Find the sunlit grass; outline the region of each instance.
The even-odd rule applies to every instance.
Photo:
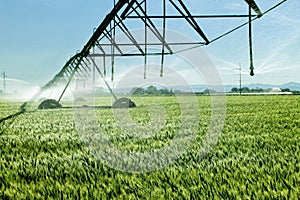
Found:
[[[149,173],[132,174],[118,171],[104,165],[90,154],[88,148],[82,143],[74,125],[73,109],[69,108],[54,110],[40,110],[25,113],[2,124],[0,138],[0,197],[18,199],[51,197],[55,199],[67,198],[114,199],[211,199],[217,198],[234,199],[259,199],[263,198],[274,199],[297,199],[300,195],[299,185],[300,181],[300,151],[299,147],[300,133],[300,96],[227,96],[227,111],[226,120],[223,132],[216,145],[204,158],[199,158],[199,151],[201,147],[202,136],[206,133],[210,119],[210,104],[209,97],[199,96],[198,100],[200,107],[200,126],[195,139],[186,153],[180,157],[176,163],[163,169]],[[179,122],[180,109],[174,97],[133,97],[138,107],[130,110],[132,121],[141,125],[148,125],[151,120],[149,113],[150,105],[160,104],[166,111],[166,123],[161,132],[143,143],[143,139],[133,140],[124,133],[114,123],[114,116],[111,109],[96,109],[99,125],[112,140],[121,148],[132,151],[147,151],[167,145],[175,133]],[[13,113],[19,109],[20,103],[0,102],[0,117]],[[111,99],[107,98],[100,102],[110,105]]]

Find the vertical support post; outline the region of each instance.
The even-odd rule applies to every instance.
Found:
[[[96,77],[95,77],[95,66],[93,65],[93,72],[92,73],[93,73],[93,84],[95,84],[96,81]],[[95,59],[97,59],[95,58]],[[93,50],[94,51],[94,50]],[[93,53],[94,53],[94,52]]]
[[[114,66],[115,62],[114,64],[115,56],[115,48],[113,42],[114,40],[115,42],[115,38],[116,30],[115,32],[116,24],[115,15],[112,20],[112,21],[114,21],[110,23],[110,28],[111,32],[110,34],[112,38],[111,45],[111,55],[112,53],[111,60],[111,80],[113,83],[114,79]],[[114,8],[115,10],[116,2],[116,1],[114,0]],[[113,23],[113,26],[112,24]]]
[[[95,65],[93,65],[93,73],[92,71],[93,75],[93,84],[95,84],[95,78],[96,80],[95,75]],[[95,46],[93,46],[93,50],[92,48],[93,51],[93,54],[95,54]],[[93,35],[95,33],[96,29],[95,27],[93,30]],[[95,59],[96,59],[96,57],[92,58]]]
[[[165,45],[166,29],[165,31],[166,27],[166,0],[163,0],[163,38],[162,53],[161,64],[160,77],[163,77],[164,59],[165,47]]]
[[[250,3],[248,8],[249,10],[249,14],[248,12],[249,16],[249,48],[250,64],[250,75],[253,76],[254,76],[254,72],[253,59],[253,53],[252,49],[253,51],[252,44],[252,19],[251,12],[252,10],[251,5]]]
[[[147,43],[148,37],[147,33],[148,35],[147,30],[147,23],[145,19],[144,24],[145,22],[144,30],[145,28],[145,34],[144,32],[145,36],[145,46],[144,53],[145,51],[144,62],[144,79],[146,79],[147,61]],[[147,14],[147,4],[146,2],[148,1],[145,1],[144,4],[145,18]]]
[[[112,42],[111,43],[111,79],[112,83],[114,79],[114,46]],[[111,23],[112,23],[111,21],[110,25],[111,33],[112,31],[113,32]],[[112,33],[110,34],[113,35]]]
[[[106,79],[106,57],[104,53],[103,60],[103,66],[104,76]]]

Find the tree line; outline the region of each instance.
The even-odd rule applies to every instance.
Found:
[[[159,89],[156,87],[152,85],[151,85],[146,88],[138,87],[133,88],[130,93],[131,95],[136,96],[154,96],[159,95],[168,96],[178,94],[194,94],[194,92],[190,92],[182,91],[178,89],[171,89],[163,88]],[[195,94],[204,95],[212,94],[216,93],[216,91],[209,89],[205,89],[204,91],[200,92],[195,92]]]
[[[249,87],[244,87],[240,89],[235,87],[231,89],[231,92],[234,93],[240,93],[238,92],[245,93],[255,93],[270,92],[274,89],[271,88],[267,89],[258,88],[254,89],[247,88]],[[288,88],[280,88],[280,92],[294,92],[292,91]]]
[[[137,96],[152,95],[174,95],[174,91],[171,89],[164,88],[158,89],[155,86],[151,85],[146,88],[138,87],[133,88],[131,91],[131,95]]]

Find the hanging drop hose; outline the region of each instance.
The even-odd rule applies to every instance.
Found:
[[[254,76],[254,71],[253,58],[253,54],[252,39],[252,22],[251,11],[252,9],[250,3],[249,6],[249,49],[250,65],[250,76]]]

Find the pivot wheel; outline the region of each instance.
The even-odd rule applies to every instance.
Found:
[[[43,101],[42,101],[40,105],[39,104],[38,109],[52,109],[61,108],[62,106],[59,102],[53,99],[47,99]]]
[[[118,99],[113,103],[112,108],[131,108],[136,107],[136,105],[131,99],[124,97]]]

